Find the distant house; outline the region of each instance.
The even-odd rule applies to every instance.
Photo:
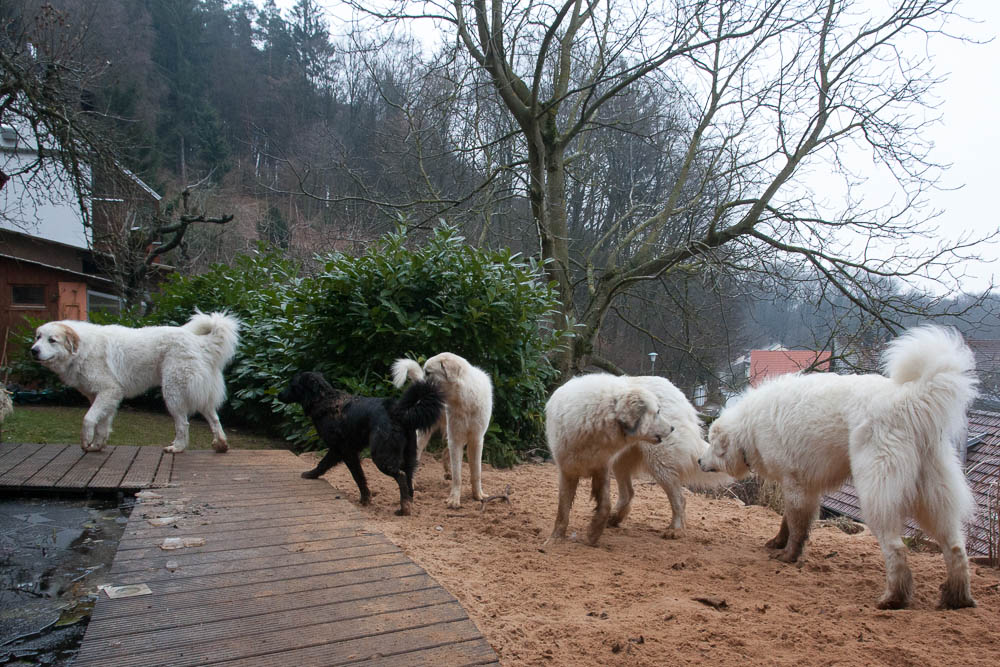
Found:
[[[991,522],[994,532],[997,528],[996,511],[1000,489],[1000,413],[974,409],[968,412],[968,424],[967,439],[962,445],[959,453],[962,458],[965,473],[977,503],[978,511],[968,531],[967,540],[967,551],[974,556],[998,556],[995,551],[991,552],[990,546]],[[859,521],[863,520],[856,490],[850,482],[835,492],[824,496],[822,503],[823,508]],[[906,523],[904,535],[911,537],[921,533],[917,524],[911,520]]]
[[[32,179],[11,178],[0,186],[0,328],[5,342],[13,330],[23,325],[26,315],[42,320],[61,319],[86,319],[91,311],[102,309],[116,310],[121,307],[111,278],[101,271],[101,256],[94,252],[94,240],[84,224],[76,194],[53,168],[44,178]],[[158,208],[160,197],[133,175],[124,172],[127,179],[115,179],[133,183],[132,187],[117,185],[103,196],[94,196],[89,202],[93,224],[89,229],[105,229],[121,216],[114,215],[116,209],[125,205]],[[2,127],[0,131],[0,169],[6,174],[17,173],[20,166],[37,158],[37,151],[23,142],[12,128]]]
[[[794,373],[806,369],[821,371],[829,371],[831,353],[827,351],[797,350],[780,350],[751,350],[748,374],[748,380],[751,386],[757,386],[767,379],[789,373]]]

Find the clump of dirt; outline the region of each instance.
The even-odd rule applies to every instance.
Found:
[[[972,564],[972,588],[979,608],[951,611],[935,610],[945,570],[940,553],[914,553],[909,556],[917,591],[911,610],[881,611],[874,606],[884,587],[884,568],[878,543],[867,529],[852,535],[829,523],[815,526],[803,558],[792,566],[773,560],[763,543],[776,533],[781,518],[768,508],[687,493],[687,535],[671,541],[661,537],[670,520],[670,506],[663,492],[650,481],[637,484],[632,513],[621,528],[607,528],[597,548],[573,541],[544,546],[555,516],[558,477],[552,463],[526,464],[510,469],[484,468],[484,492],[502,495],[509,485],[509,500],[482,504],[470,498],[466,465],[461,510],[445,508],[449,487],[439,462],[427,454],[416,478],[414,516],[395,517],[398,500],[397,484],[364,461],[369,483],[377,495],[364,511],[371,529],[383,532],[459,599],[506,665],[664,664],[869,664],[892,665],[935,664],[1000,665],[1000,571]],[[592,507],[587,483],[581,482],[569,528],[584,535]],[[324,477],[355,502],[359,493],[345,466],[337,466]]]

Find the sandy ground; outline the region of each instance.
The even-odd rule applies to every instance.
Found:
[[[772,560],[763,545],[777,530],[780,517],[766,508],[688,493],[688,535],[672,541],[661,537],[671,515],[666,495],[650,482],[638,483],[631,515],[622,527],[606,530],[597,548],[577,542],[542,545],[553,525],[557,495],[557,475],[552,463],[525,464],[512,469],[484,469],[484,491],[499,495],[509,486],[509,503],[471,501],[466,465],[461,510],[445,508],[448,489],[439,461],[427,454],[416,478],[415,515],[397,518],[397,486],[365,460],[368,482],[377,495],[365,512],[372,528],[383,532],[459,599],[506,665],[667,665],[690,664],[751,665],[1000,665],[1000,570],[973,564],[972,588],[979,608],[954,611],[935,610],[944,567],[939,553],[911,553],[917,595],[911,610],[881,611],[874,606],[884,587],[884,564],[875,538],[867,531],[851,536],[832,526],[816,526],[800,563],[789,566]],[[587,482],[581,482],[569,529],[584,534],[592,507]],[[339,465],[324,477],[356,503],[358,491],[345,467]]]

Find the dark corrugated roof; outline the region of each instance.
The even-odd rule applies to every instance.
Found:
[[[966,453],[965,472],[977,504],[978,510],[975,518],[968,528],[967,541],[967,551],[972,555],[984,556],[989,554],[989,522],[988,507],[990,499],[1000,493],[1000,463],[1000,413],[981,410],[970,410],[968,414],[968,429],[969,445]],[[823,497],[821,506],[859,521],[863,521],[856,490],[849,480],[838,490]],[[906,536],[916,534],[919,526],[909,519],[905,532]]]

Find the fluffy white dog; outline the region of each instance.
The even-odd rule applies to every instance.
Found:
[[[882,547],[886,567],[887,587],[877,606],[886,609],[905,608],[911,601],[913,584],[902,536],[905,517],[912,516],[941,547],[948,575],[941,589],[940,606],[947,608],[974,607],[962,524],[975,506],[957,457],[956,446],[962,444],[967,408],[977,393],[973,355],[956,331],[923,325],[890,342],[882,361],[884,376],[818,374],[781,376],[747,392],[735,406],[724,411],[708,432],[712,452],[701,460],[703,471],[723,470],[738,478],[751,472],[781,483],[786,508],[779,532],[766,546],[783,550],[776,557],[788,563],[798,560],[823,493],[837,488],[852,474],[865,520]]]
[[[87,397],[91,405],[83,420],[81,444],[84,451],[99,451],[105,446],[111,431],[111,425],[121,399],[138,395],[160,385],[167,409],[175,421],[175,439],[164,451],[171,453],[181,453],[188,445],[188,416],[199,411],[206,419],[213,433],[213,448],[218,452],[227,452],[228,444],[216,411],[225,398],[226,392],[222,370],[234,355],[238,340],[239,320],[223,313],[197,313],[181,327],[162,326],[133,329],[117,325],[99,325],[73,320],[49,322],[37,328],[31,355],[44,366],[57,373],[64,383],[75,388]]]
[[[484,499],[481,480],[482,458],[484,439],[492,413],[493,402],[491,381],[487,373],[471,364],[459,355],[443,352],[428,359],[422,368],[417,362],[409,359],[397,359],[391,367],[394,385],[401,388],[408,379],[412,381],[428,380],[441,389],[445,397],[445,410],[440,422],[433,429],[417,432],[417,450],[418,462],[434,430],[440,430],[445,434],[450,456],[443,458],[447,478],[450,470],[451,486],[447,507],[456,509],[461,507],[461,477],[463,453],[467,443],[473,500]]]
[[[672,521],[664,536],[671,539],[683,537],[685,529],[685,501],[682,486],[690,485],[708,488],[731,483],[733,478],[721,473],[704,473],[699,466],[699,459],[708,452],[709,446],[703,437],[703,427],[695,409],[680,390],[665,378],[656,376],[632,377],[633,384],[649,390],[656,396],[661,416],[675,429],[668,438],[658,443],[643,441],[626,449],[614,458],[611,465],[619,488],[618,502],[608,521],[610,526],[617,526],[628,516],[634,494],[632,479],[639,471],[645,471],[657,482],[667,495],[672,509]]]
[[[657,396],[635,378],[614,376],[609,374],[591,374],[571,379],[556,390],[546,403],[546,432],[548,445],[559,472],[559,500],[555,524],[549,542],[565,538],[570,512],[580,477],[591,476],[593,497],[596,502],[595,512],[588,530],[587,544],[594,546],[599,539],[610,516],[610,460],[625,449],[642,442],[657,444],[664,442],[670,435],[673,427],[661,412]]]

